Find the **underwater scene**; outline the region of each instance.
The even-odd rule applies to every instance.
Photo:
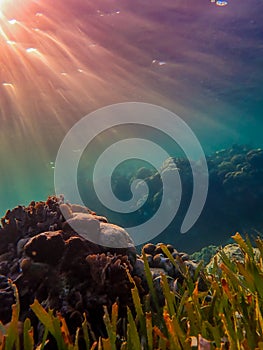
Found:
[[[162,0],[0,0],[0,219],[0,349],[132,349],[263,349],[263,136],[263,0]]]

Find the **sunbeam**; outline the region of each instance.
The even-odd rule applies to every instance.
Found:
[[[253,121],[247,119],[248,112],[243,107],[247,97],[254,103],[254,110],[259,111],[256,90],[261,89],[262,73],[261,65],[262,49],[261,37],[252,33],[260,33],[260,19],[256,20],[259,13],[248,2],[241,5],[230,1],[227,6],[218,6],[210,1],[196,2],[192,0],[186,2],[167,0],[163,3],[153,0],[150,6],[140,0],[109,1],[57,0],[6,0],[0,0],[0,154],[2,162],[18,169],[28,167],[28,155],[42,172],[43,183],[50,183],[53,172],[49,164],[54,160],[56,152],[64,135],[74,123],[87,114],[101,107],[119,102],[140,101],[163,106],[178,114],[213,148],[220,146],[222,136],[229,142],[236,141],[247,126],[252,129]],[[241,33],[235,20],[238,15],[245,30]],[[12,175],[6,179],[14,184],[17,175],[11,171]],[[247,56],[253,57],[253,64],[247,64]],[[237,117],[245,122],[237,124]],[[25,182],[30,186],[31,182],[26,177]],[[9,160],[11,151],[13,163]]]

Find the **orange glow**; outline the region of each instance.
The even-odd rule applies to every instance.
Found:
[[[47,0],[0,0],[1,7],[0,16],[0,117],[1,121],[0,140],[8,139],[9,133],[2,131],[6,128],[21,139],[30,137],[38,143],[44,142],[41,151],[53,142],[52,137],[62,134],[76,121],[88,113],[100,107],[115,103],[129,101],[141,101],[164,106],[190,120],[192,115],[200,120],[216,110],[217,97],[210,86],[211,76],[222,76],[222,86],[219,90],[224,91],[230,88],[231,82],[238,69],[235,61],[226,61],[219,48],[227,43],[239,42],[242,50],[243,42],[230,31],[226,36],[222,24],[214,29],[213,16],[207,16],[206,22],[200,14],[204,11],[216,10],[215,14],[223,14],[220,8],[203,5],[194,5],[190,8],[182,2],[167,0],[161,5],[156,1],[152,13],[156,13],[160,6],[168,13],[178,14],[181,25],[168,26],[170,32],[165,33],[163,24],[151,16],[138,15],[132,8],[125,7],[125,2],[118,8],[108,5],[103,1],[81,0],[59,1]],[[202,33],[202,43],[192,39],[192,33]],[[210,104],[205,104],[205,113],[200,109],[208,95]],[[184,13],[195,20],[190,22],[180,17]],[[216,128],[221,123],[209,120]],[[228,115],[235,114],[230,105]],[[50,141],[46,135],[51,128]],[[255,46],[251,40],[251,49]],[[171,37],[168,45],[167,37]]]
[[[6,6],[9,4],[9,6],[12,2],[12,0],[0,0],[0,17],[2,12],[1,9],[2,11],[5,7]]]
[[[59,125],[61,129],[66,128],[67,120],[77,116],[81,117],[90,111],[108,103],[118,102],[122,99],[128,100],[137,98],[137,78],[130,66],[131,62],[118,55],[105,45],[107,41],[107,32],[99,29],[94,32],[93,22],[107,25],[107,21],[123,22],[120,10],[115,10],[102,16],[102,12],[97,10],[97,5],[90,2],[91,24],[87,21],[84,27],[82,22],[77,18],[71,21],[72,17],[65,7],[54,7],[51,1],[9,0],[1,0],[2,12],[0,19],[0,64],[2,68],[0,80],[0,100],[2,119],[7,121],[11,124],[18,125],[20,135],[25,130],[27,134],[32,130],[32,135],[36,134],[35,127],[39,120],[41,115]],[[130,46],[130,57],[139,56],[140,52]],[[138,26],[146,25],[142,20],[138,19]],[[164,66],[165,62],[159,60],[157,66]],[[152,95],[155,100],[155,94],[150,90],[145,94]],[[127,12],[128,19],[132,19]],[[21,124],[26,128],[20,128]]]

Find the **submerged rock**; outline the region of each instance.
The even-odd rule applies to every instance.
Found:
[[[134,247],[134,244],[131,238],[125,229],[121,227],[107,222],[107,219],[101,216],[94,215],[85,213],[74,213],[72,217],[67,220],[66,222],[74,231],[76,233],[85,239],[99,245],[104,247],[115,248],[125,248]]]
[[[134,247],[134,243],[129,235],[126,230],[116,225],[108,223],[101,222],[100,225],[100,244],[103,246],[115,248],[130,248]]]
[[[0,321],[4,324],[6,324],[11,321],[12,313],[12,305],[16,302],[15,297],[14,289],[11,283],[11,282],[6,276],[0,275]]]
[[[107,252],[119,254],[126,255],[128,256],[132,264],[134,264],[136,260],[136,250],[133,241],[125,229],[112,223],[108,223],[106,218],[95,214],[81,213],[73,213],[72,217],[67,220],[63,225],[65,231],[70,233],[72,235],[78,235],[88,242],[88,246],[92,247],[94,253],[95,252],[103,253]]]
[[[100,223],[92,214],[82,213],[75,213],[71,218],[67,219],[66,223],[73,229],[73,231],[81,236],[85,239],[97,243],[99,235],[100,229]]]
[[[146,255],[147,260],[154,279],[159,279],[161,274],[165,274],[169,276],[169,283],[174,286],[174,281],[176,281],[176,284],[182,284],[184,280],[186,272],[188,273],[193,280],[198,264],[196,261],[191,260],[189,255],[184,252],[178,252],[171,244],[165,245],[162,242],[156,245],[149,243],[143,246],[142,250]],[[198,277],[199,289],[201,290],[205,290],[206,286],[202,276],[202,270]],[[169,251],[174,259],[175,264],[166,256],[162,249],[162,245],[166,246]]]
[[[43,262],[52,265],[56,265],[61,259],[65,249],[65,243],[63,237],[63,231],[54,231],[56,232],[48,231],[50,232],[45,232],[37,235],[29,240],[24,246],[24,250],[27,256],[31,257],[34,261],[39,262]]]

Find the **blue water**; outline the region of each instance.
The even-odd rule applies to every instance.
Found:
[[[62,1],[41,0],[36,2],[19,2],[19,7],[12,2],[3,9],[0,18],[1,35],[0,108],[1,127],[0,132],[0,214],[19,204],[27,204],[32,200],[44,199],[54,192],[53,178],[54,164],[59,147],[67,131],[85,115],[101,107],[117,103],[134,101],[151,103],[165,107],[178,115],[192,128],[207,155],[217,150],[230,147],[234,144],[247,144],[254,148],[263,147],[262,131],[263,127],[263,42],[262,1],[256,0],[238,2],[229,0],[227,6],[222,7],[208,1],[182,0],[147,1],[131,0],[118,1],[113,0],[96,2],[80,0]],[[173,156],[181,153],[173,143],[152,131],[148,131],[148,137],[159,141]],[[91,159],[103,144],[109,144],[110,133],[103,142],[98,141]],[[125,133],[120,130],[117,138],[125,137]],[[16,19],[17,23],[10,24],[10,19]]]

